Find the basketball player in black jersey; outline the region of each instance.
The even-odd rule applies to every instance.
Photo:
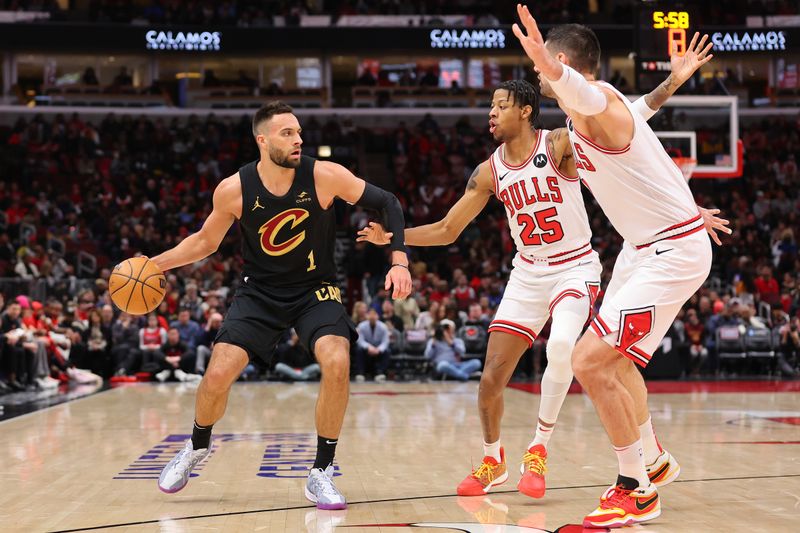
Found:
[[[334,455],[349,395],[349,348],[357,333],[341,302],[340,290],[335,284],[336,265],[334,261],[335,221],[332,207],[335,197],[380,212],[396,236],[392,242],[392,265],[386,277],[385,289],[393,288],[393,298],[407,298],[412,286],[403,240],[404,217],[399,202],[393,195],[361,180],[340,165],[303,156],[300,124],[288,105],[273,101],[257,111],[253,120],[253,131],[261,159],[241,167],[238,173],[223,180],[214,191],[213,209],[200,231],[183,240],[179,245],[152,259],[164,271],[192,263],[213,254],[235,220],[239,221],[243,241],[244,277],[214,344],[212,357],[197,392],[193,436],[160,474],[159,489],[170,494],[185,487],[192,469],[210,453],[212,426],[223,416],[230,388],[253,356],[269,357],[284,330],[295,327],[302,343],[316,356],[323,374],[316,409],[317,455],[306,484],[305,495],[321,509],[343,509],[347,503],[332,481]]]

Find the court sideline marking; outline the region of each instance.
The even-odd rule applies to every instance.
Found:
[[[15,421],[29,416],[39,414],[45,411],[63,406],[87,399],[96,397],[104,393],[124,389],[124,387],[111,388],[101,389],[95,392],[86,395],[63,401],[59,403],[43,407],[32,411],[8,418],[0,420],[0,425],[11,421]]]
[[[158,519],[104,525],[62,530],[53,530],[48,533],[67,533],[143,525],[156,524],[167,521],[180,521],[196,519],[246,515],[250,514],[307,509],[314,509],[315,505],[306,505],[278,508],[248,510]],[[676,480],[675,483],[687,483],[759,479],[776,479],[800,477],[800,474],[786,474],[782,475],[748,476],[713,478],[705,478],[693,480]],[[417,496],[350,502],[348,506],[379,503],[398,502],[457,497],[454,493],[439,495]],[[562,490],[607,487],[608,483],[589,485],[569,486],[548,488],[548,490]],[[508,494],[518,492],[515,488],[493,492],[493,494]]]

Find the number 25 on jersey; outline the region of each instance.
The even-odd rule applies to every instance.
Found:
[[[546,209],[535,212],[533,216],[527,213],[521,213],[517,215],[517,222],[522,228],[520,236],[523,243],[527,246],[537,246],[543,243],[547,244],[551,244],[561,240],[564,236],[564,232],[560,223],[553,219],[559,215],[555,207],[551,207]],[[537,232],[537,229],[542,231]]]

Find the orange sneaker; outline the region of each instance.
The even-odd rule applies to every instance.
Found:
[[[531,447],[524,455],[520,470],[522,476],[518,484],[517,489],[523,494],[533,498],[542,498],[545,493],[545,478],[547,454],[545,447],[540,444]]]
[[[655,486],[651,483],[648,487],[628,490],[621,485],[609,488],[601,499],[600,505],[591,513],[583,519],[583,528],[618,528],[655,519],[660,515],[660,500]]]
[[[681,471],[680,466],[673,456],[667,450],[662,450],[662,452],[656,460],[652,464],[647,466],[646,469],[650,481],[658,487],[661,487],[670,483],[678,477]]]
[[[508,479],[508,475],[503,446],[500,449],[501,462],[499,463],[492,457],[488,456],[484,457],[481,465],[476,469],[459,484],[457,488],[457,492],[458,496],[482,496],[487,493],[495,486],[502,484]]]

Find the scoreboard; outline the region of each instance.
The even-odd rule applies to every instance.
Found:
[[[650,0],[641,0],[637,5],[635,27],[635,43],[637,88],[641,91],[649,90],[662,80],[665,73],[670,71],[670,59],[674,46],[680,56],[684,54],[693,34],[691,10],[680,1]]]

